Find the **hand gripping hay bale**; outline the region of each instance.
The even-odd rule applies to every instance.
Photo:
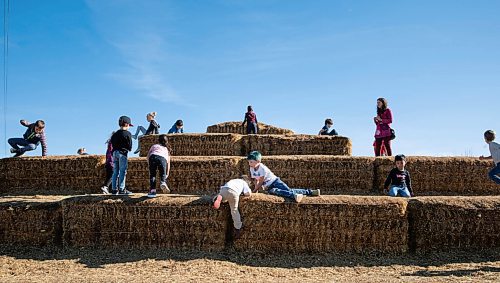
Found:
[[[262,153],[264,156],[269,155],[339,155],[350,156],[352,153],[352,146],[351,141],[347,137],[337,136],[300,135],[250,135],[246,138],[249,140],[247,144],[246,153],[256,150]]]
[[[400,198],[348,196],[335,196],[307,197],[300,203],[287,202],[283,198],[261,194],[254,194],[251,198],[242,200],[240,210],[244,218],[244,228],[241,239],[235,241],[235,248],[240,251],[250,251],[292,253],[325,253],[368,253],[372,252],[389,253],[403,253],[407,251],[408,245],[408,223],[406,213],[407,200]]]
[[[65,246],[82,247],[125,248],[156,248],[218,251],[224,248],[228,220],[229,216],[227,209],[215,210],[210,208],[210,197],[170,195],[151,199],[136,196],[125,198],[90,196],[69,198],[63,202],[63,218],[64,242]]]
[[[488,177],[488,172],[493,166],[491,161],[467,157],[430,157],[412,156],[407,158],[407,164],[406,169],[410,172],[411,176],[413,190],[417,196],[428,195],[496,195],[500,194],[500,187],[493,182]],[[376,174],[375,179],[376,188],[382,193],[384,182],[391,169],[394,168],[394,157],[385,157],[383,158],[376,158],[375,163]]]
[[[439,250],[443,251],[458,250],[482,250],[500,248],[500,196],[456,196],[452,197],[440,196],[434,196],[430,197],[420,197],[411,199],[408,206],[408,210],[410,222],[410,248],[418,253],[424,253]]]
[[[225,122],[210,126],[207,127],[207,133],[229,133],[242,134],[246,134],[246,127],[242,126],[242,122],[232,121],[230,122]],[[287,134],[295,134],[292,130],[281,128],[274,126],[262,123],[258,123],[258,130],[259,130],[258,134],[276,134],[280,135]]]
[[[0,244],[5,245],[36,246],[51,246],[61,244],[62,228],[62,213],[60,201],[63,197],[45,196],[35,196],[25,197],[4,197],[0,198]]]

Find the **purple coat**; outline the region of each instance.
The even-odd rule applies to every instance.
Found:
[[[388,108],[379,116],[382,120],[382,122],[378,122],[376,123],[376,127],[375,138],[382,138],[391,136],[391,131],[390,124],[392,123],[393,119],[391,110]]]
[[[113,148],[111,142],[106,143],[108,144],[106,154],[106,161],[105,166],[108,166],[112,168],[114,167],[113,156],[112,157],[113,152]]]

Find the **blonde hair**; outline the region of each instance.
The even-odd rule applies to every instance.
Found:
[[[147,117],[152,117],[154,120],[155,116],[156,118],[157,112],[151,112],[147,114]]]

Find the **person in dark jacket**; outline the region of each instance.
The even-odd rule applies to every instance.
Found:
[[[323,128],[319,131],[318,135],[324,135],[337,136],[338,134],[338,132],[334,129],[332,128],[333,124],[334,124],[332,119],[330,118],[329,118],[325,120],[325,124]],[[330,129],[331,128],[333,129]]]
[[[106,175],[105,180],[101,189],[104,195],[105,194],[110,194],[109,189],[111,185],[112,181],[113,171],[114,173],[113,153],[113,149],[111,141],[111,139],[106,140],[107,147],[106,154],[105,169]],[[111,137],[114,133],[116,132],[112,132]]]
[[[414,196],[412,189],[411,182],[410,174],[405,168],[406,162],[406,158],[403,154],[395,156],[395,160],[396,168],[392,169],[389,174],[384,184],[384,191],[388,191],[390,196],[395,197],[399,195],[403,197],[409,197]]]
[[[245,114],[244,120],[242,124],[243,128],[247,123],[246,129],[246,133],[249,134],[258,134],[258,123],[256,115],[254,111],[253,112],[253,107],[249,105],[247,108],[247,112]]]
[[[114,168],[112,178],[112,194],[119,195],[130,195],[133,194],[125,189],[125,184],[126,176],[128,165],[128,152],[132,150],[132,136],[128,129],[133,126],[129,117],[125,116],[121,116],[119,119],[119,123],[120,129],[115,132],[111,137],[111,142],[113,150],[113,160]]]
[[[157,114],[157,112],[149,112],[146,117],[148,122],[150,123],[148,128],[147,129],[142,126],[138,126],[135,135],[131,135],[133,139],[137,139],[142,136],[139,136],[140,132],[144,135],[159,134],[159,130],[160,126],[156,121],[155,119]],[[138,142],[138,147],[134,154],[136,154],[140,152],[140,145]]]
[[[38,120],[34,123],[30,123],[24,119],[19,122],[24,126],[28,128],[27,129],[22,138],[11,138],[7,141],[11,146],[10,152],[16,154],[12,157],[18,157],[23,155],[26,151],[30,151],[35,150],[41,142],[42,148],[42,156],[47,156],[47,145],[45,133],[45,122],[42,120]]]

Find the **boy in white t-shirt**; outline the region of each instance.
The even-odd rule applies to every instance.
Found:
[[[320,190],[300,189],[290,189],[287,184],[286,184],[273,174],[268,167],[261,163],[262,156],[260,152],[256,151],[251,151],[247,158],[250,168],[251,178],[255,179],[256,183],[254,193],[263,188],[268,191],[269,194],[280,196],[293,199],[298,203],[301,202],[304,196],[320,196]]]
[[[496,136],[495,132],[493,130],[489,130],[484,133],[484,138],[486,143],[488,143],[491,155],[488,157],[481,156],[480,159],[493,159],[495,166],[488,174],[491,180],[493,180],[496,184],[500,184],[500,144],[499,144],[494,141]]]
[[[251,190],[249,186],[251,184],[251,180],[246,175],[242,175],[240,179],[233,179],[229,181],[223,186],[220,188],[220,192],[214,197],[213,202],[213,208],[218,209],[223,201],[229,203],[234,228],[233,233],[233,239],[239,239],[242,227],[242,223],[240,214],[238,208],[240,195],[249,196],[251,195]]]

